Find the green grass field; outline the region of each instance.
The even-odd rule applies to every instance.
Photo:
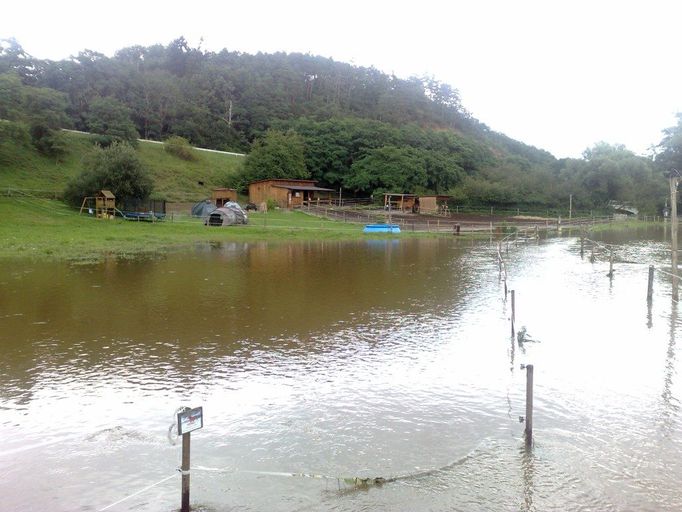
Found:
[[[79,215],[78,209],[71,208],[59,201],[53,200],[12,196],[0,198],[0,259],[12,258],[53,259],[88,262],[100,260],[109,256],[130,257],[148,254],[160,254],[173,250],[180,250],[198,243],[211,243],[227,241],[241,241],[348,240],[369,238],[380,239],[399,237],[434,237],[433,233],[403,233],[399,235],[379,234],[366,235],[362,233],[363,224],[354,224],[316,218],[301,212],[275,211],[264,213],[250,213],[250,221],[248,225],[222,227],[205,227],[201,220],[185,216],[178,216],[156,223],[129,221],[117,218],[110,220],[97,219],[87,214]]]

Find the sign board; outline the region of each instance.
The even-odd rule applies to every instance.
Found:
[[[186,434],[203,427],[203,408],[201,407],[185,410],[184,412],[178,413],[178,435]]]

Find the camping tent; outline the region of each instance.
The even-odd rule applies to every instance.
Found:
[[[245,213],[237,203],[229,202],[225,206],[215,209],[209,214],[204,223],[209,226],[224,226],[238,224],[247,224],[248,219]]]
[[[222,206],[231,210],[235,213],[237,220],[237,224],[248,224],[248,218],[246,213],[237,202],[233,201],[228,201]]]
[[[192,208],[191,213],[193,217],[199,217],[206,218],[210,213],[216,209],[216,206],[208,199],[202,201],[195,204]]]

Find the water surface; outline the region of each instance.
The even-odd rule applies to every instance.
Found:
[[[667,244],[659,231],[603,236],[601,242],[617,244],[615,278],[607,278],[608,262],[581,257],[579,239],[570,237],[509,246],[508,285],[516,291],[517,322],[535,342],[520,345],[510,329],[510,303],[498,273],[495,244],[457,239],[200,246],[190,253],[152,260],[110,261],[94,266],[24,263],[4,264],[0,270],[0,419],[4,440],[0,453],[0,489],[6,510],[99,510],[175,473],[181,451],[166,435],[179,405],[204,406],[205,427],[192,436],[192,504],[206,510],[682,510],[679,413],[678,336],[680,325],[667,274],[657,271],[651,310],[645,302],[648,264],[669,271]],[[179,506],[180,475],[107,510],[171,511]],[[535,444],[532,451],[524,450],[522,416],[525,410],[525,363],[535,364]],[[406,477],[379,487],[357,489],[342,480],[279,476],[280,471],[340,477]]]

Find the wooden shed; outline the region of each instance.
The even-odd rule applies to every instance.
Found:
[[[277,179],[267,179],[253,182],[249,184],[249,201],[258,205],[269,200],[274,200],[280,208],[285,208],[290,209],[311,204],[330,204],[333,196],[334,190],[317,186],[315,180]]]
[[[447,203],[451,196],[443,195],[419,195],[419,213],[436,214],[445,214],[450,212]]]
[[[100,190],[95,196],[95,208],[96,216],[99,218],[113,219],[115,216],[116,203],[115,205],[115,196],[110,190]]]
[[[408,211],[418,211],[419,205],[419,201],[417,196],[413,194],[395,193],[384,193],[384,208],[388,210],[399,211],[403,212]]]
[[[213,189],[211,197],[212,202],[215,206],[219,208],[223,206],[226,202],[232,201],[237,202],[237,193],[236,189],[226,188]]]

